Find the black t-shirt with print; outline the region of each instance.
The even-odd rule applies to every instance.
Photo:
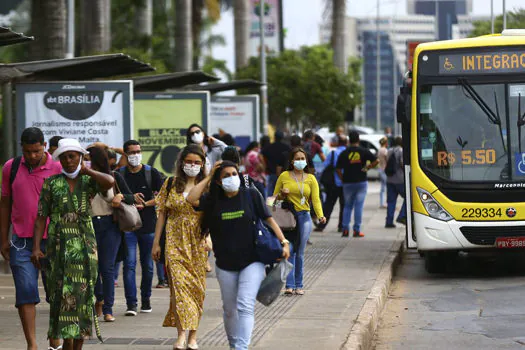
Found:
[[[145,166],[143,165],[141,170],[136,173],[131,173],[126,167],[124,171],[124,178],[130,189],[133,194],[140,193],[144,194],[144,200],[147,201],[152,200],[155,193],[159,192],[163,184],[162,177],[158,170],[152,167],[151,170],[151,187],[146,183]],[[142,227],[134,232],[141,233],[154,233],[156,224],[156,214],[154,205],[149,207],[146,207],[139,211],[142,222]]]
[[[337,161],[336,168],[343,170],[343,183],[357,183],[367,181],[367,173],[361,170],[367,165],[367,161],[374,162],[377,158],[368,149],[357,146],[350,146],[340,154]]]
[[[200,200],[200,204],[197,210],[206,211],[211,211],[210,232],[217,266],[221,269],[231,271],[240,271],[257,260],[254,241],[253,232],[254,225],[253,220],[254,216],[251,211],[250,206],[246,197],[251,198],[256,216],[264,220],[271,216],[260,193],[252,187],[248,188],[241,187],[237,195],[231,198],[226,197],[221,191],[214,206],[208,192],[203,194]],[[246,191],[248,191],[248,196],[246,196]]]

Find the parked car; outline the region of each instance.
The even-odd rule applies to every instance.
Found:
[[[361,134],[360,137],[360,146],[369,149],[371,153],[377,156],[380,145],[379,140],[385,136],[382,134]],[[379,179],[379,173],[377,168],[368,170],[368,179]]]

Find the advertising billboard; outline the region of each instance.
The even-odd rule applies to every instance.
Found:
[[[281,44],[281,10],[281,0],[266,0],[264,8],[262,10],[260,0],[250,0],[250,24],[251,22],[250,31],[249,57],[259,56],[260,52],[260,21],[261,13],[264,13],[264,30],[266,51],[268,55],[275,55],[280,52]]]
[[[236,145],[244,149],[252,141],[258,140],[259,122],[259,95],[245,95],[243,96],[214,96],[211,98],[210,119],[210,123],[208,129],[209,134],[219,133],[219,128],[234,137]]]
[[[21,83],[16,85],[16,100],[17,132],[19,136],[26,127],[38,127],[43,131],[46,141],[55,136],[61,136],[67,138],[75,138],[85,147],[95,142],[102,142],[112,146],[121,147],[125,140],[131,138],[133,121],[132,104],[132,81],[105,81],[103,82],[55,82]],[[17,152],[20,153],[20,145]]]
[[[135,94],[134,111],[135,115],[134,122],[134,137],[141,145],[143,157],[143,163],[151,165],[166,175],[171,175],[179,152],[186,144],[186,132],[189,125],[196,123],[200,125],[206,130],[208,126],[209,92],[182,92],[180,93],[139,93]]]

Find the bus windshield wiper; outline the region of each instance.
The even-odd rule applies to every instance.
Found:
[[[494,92],[495,105],[496,109],[496,113],[493,111],[467,80],[463,78],[459,78],[458,82],[466,91],[475,102],[486,115],[490,122],[498,126],[501,139],[504,151],[506,152],[506,148],[502,130],[501,119],[498,106],[497,95],[495,91]]]
[[[519,93],[518,96],[518,112],[517,121],[518,133],[519,153],[522,153],[521,136],[521,128],[524,124],[525,126],[525,112],[522,116],[521,113],[521,93]]]

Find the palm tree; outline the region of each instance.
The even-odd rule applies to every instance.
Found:
[[[192,13],[192,0],[177,0],[175,8],[175,37],[176,35],[175,46],[176,60],[175,65],[176,71],[190,71],[192,68]]]
[[[151,37],[153,33],[153,0],[142,0],[140,4],[137,6],[136,15],[136,24],[138,31],[139,35],[147,41],[149,50],[151,47]]]
[[[110,51],[111,47],[111,0],[83,0],[82,3],[81,30],[81,51],[83,54],[104,53]]]
[[[332,37],[331,41],[334,52],[334,63],[343,73],[346,69],[345,45],[345,32],[346,10],[346,0],[332,0]]]
[[[250,5],[249,0],[234,0],[234,22],[235,44],[235,62],[236,70],[240,69],[248,64],[248,48],[250,28]]]
[[[66,53],[66,5],[64,0],[49,0],[45,1],[37,0],[32,0],[31,25],[31,32],[37,38],[30,46],[30,53],[31,59],[36,60],[64,58]]]

